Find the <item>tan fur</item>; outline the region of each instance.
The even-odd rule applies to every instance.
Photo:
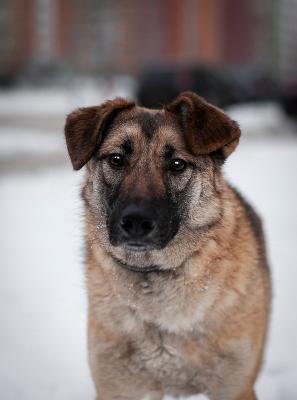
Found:
[[[249,215],[250,209],[243,200],[225,181],[216,163],[207,155],[198,156],[189,151],[188,142],[180,133],[175,115],[170,110],[177,107],[178,99],[167,110],[159,112],[169,122],[157,129],[153,138],[149,142],[144,138],[139,125],[128,121],[144,109],[133,108],[120,112],[98,152],[98,157],[105,152],[116,152],[124,137],[132,137],[137,146],[130,168],[124,178],[114,174],[104,162],[101,166],[93,159],[88,162],[84,189],[87,250],[87,283],[89,306],[89,360],[98,400],[120,400],[161,399],[163,395],[183,396],[204,393],[214,400],[255,400],[253,387],[262,362],[270,302],[270,282],[263,239],[258,218],[255,214]],[[152,192],[163,193],[166,189],[161,169],[161,162],[164,142],[175,143],[177,155],[197,164],[198,172],[186,171],[179,179],[172,177],[167,183],[176,194],[188,187],[187,208],[178,232],[165,248],[136,254],[110,244],[106,227],[106,215],[101,198],[103,181],[112,184],[122,178],[123,190],[137,193],[144,198]],[[132,272],[119,266],[113,256],[134,265],[159,265],[162,271],[145,273]],[[227,146],[240,135],[227,134],[226,142],[221,136],[219,148]],[[214,110],[203,103],[203,112],[209,112],[210,119]],[[219,122],[216,115],[216,125],[219,129]]]

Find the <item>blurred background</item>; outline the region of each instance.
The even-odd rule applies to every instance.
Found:
[[[274,298],[265,364],[256,387],[260,400],[292,400],[297,398],[297,320],[295,306],[297,302],[297,258],[295,249],[297,241],[297,124],[297,0],[0,0],[0,274],[0,397],[6,400],[92,399],[94,392],[87,365],[86,342],[86,299],[84,282],[82,209],[79,197],[79,189],[83,172],[73,173],[66,151],[63,135],[63,125],[66,114],[80,106],[93,105],[116,96],[132,97],[147,107],[161,107],[183,90],[193,90],[226,111],[240,124],[243,133],[241,144],[226,166],[226,175],[247,197],[263,217],[274,284]]]

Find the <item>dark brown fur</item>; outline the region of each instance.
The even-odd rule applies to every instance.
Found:
[[[69,153],[74,169],[78,170],[91,158],[94,152],[99,145],[103,138],[103,133],[105,128],[108,124],[108,120],[118,111],[127,108],[134,107],[135,103],[126,101],[122,99],[116,99],[112,101],[109,101],[98,107],[92,107],[82,108],[74,112],[68,116],[65,127],[66,137],[66,141]]]
[[[139,108],[129,101],[120,99],[105,103],[101,106],[82,109],[71,114],[67,120],[65,130],[68,149],[74,168],[79,169],[86,163],[87,170],[83,193],[85,209],[87,248],[87,281],[89,305],[89,360],[98,400],[159,400],[166,394],[176,396],[204,393],[214,400],[255,400],[253,387],[262,363],[270,303],[270,280],[260,219],[248,203],[225,182],[220,166],[238,144],[240,133],[238,126],[220,110],[210,105],[194,93],[186,92],[161,111]],[[115,234],[111,227],[119,212],[132,201],[149,203],[158,213],[162,241],[143,251],[137,251],[111,240]],[[176,158],[186,160],[187,168],[177,175],[168,168],[171,160]],[[122,154],[127,163],[117,170],[109,162],[109,154]],[[164,239],[168,230],[173,234]]]

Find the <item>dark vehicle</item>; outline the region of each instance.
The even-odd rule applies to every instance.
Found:
[[[233,87],[233,102],[237,103],[248,102],[274,100],[279,97],[279,83],[266,71],[259,68],[255,68],[248,66],[228,67],[221,72],[224,80],[229,83],[229,85]]]
[[[140,77],[137,98],[142,105],[148,107],[157,108],[169,102],[181,92],[187,90],[194,91],[203,97],[209,102],[223,108],[229,105],[243,102],[269,100],[275,98],[278,92],[277,84],[266,74],[262,71],[255,70],[251,68],[232,67],[216,68],[204,66],[158,66],[145,70]]]
[[[232,102],[233,94],[233,88],[225,82],[223,78],[213,69],[206,67],[195,67],[168,66],[164,67],[154,67],[145,71],[141,76],[139,80],[139,87],[137,95],[138,101],[144,106],[154,108],[162,107],[162,105],[168,103],[181,92],[187,90],[193,91],[204,97],[208,101],[220,107],[224,107]]]
[[[297,80],[294,82],[290,82],[289,84],[285,85],[282,91],[281,96],[281,104],[284,110],[288,115],[296,118],[297,116]]]
[[[15,86],[17,81],[16,76],[16,74],[12,72],[12,73],[4,71],[0,71],[0,88],[3,89],[9,89]]]

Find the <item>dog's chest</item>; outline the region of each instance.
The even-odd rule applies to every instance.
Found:
[[[142,277],[138,274],[125,286],[117,289],[117,295],[122,304],[125,303],[129,311],[122,314],[122,320],[128,335],[132,337],[133,349],[129,356],[129,368],[132,374],[137,374],[143,371],[151,377],[152,381],[159,383],[164,388],[169,388],[174,393],[192,394],[205,391],[205,372],[202,367],[203,349],[195,335],[198,335],[197,319],[200,314],[205,314],[198,308],[202,305],[197,303],[191,294],[190,288],[186,288],[178,277],[167,276],[153,273]],[[189,296],[195,301],[189,301]],[[191,332],[185,335],[185,331]]]
[[[206,313],[214,298],[211,287],[199,286],[190,282],[185,282],[183,275],[169,274],[150,273],[146,275],[136,273],[128,280],[117,279],[112,282],[115,296],[121,305],[126,305],[136,319],[143,322],[155,324],[165,331],[176,333],[181,332],[190,331],[199,327],[202,331]]]
[[[200,369],[200,353],[202,350],[199,345],[198,341],[190,340],[170,334],[162,333],[154,327],[150,326],[146,326],[139,338],[133,341],[133,350],[130,355],[129,366],[131,373],[138,373],[140,370],[145,372],[155,382],[160,384],[164,389],[169,388],[172,394],[177,393],[191,394],[205,391],[205,381],[203,372],[199,373]]]

